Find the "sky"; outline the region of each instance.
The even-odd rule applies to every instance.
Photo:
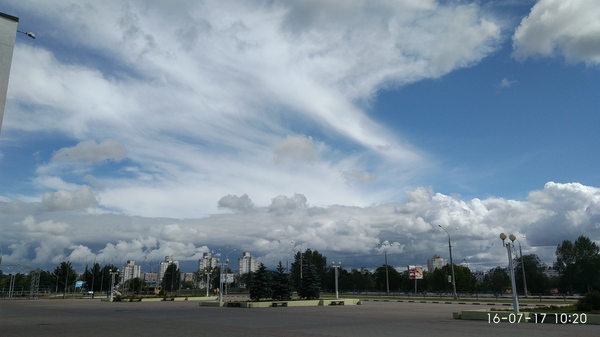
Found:
[[[133,259],[146,271],[169,254],[181,263],[182,271],[193,271],[204,252],[236,260],[246,251],[270,268],[292,257],[293,252],[310,248],[347,268],[380,267],[386,253],[391,266],[423,265],[435,254],[447,259],[449,237],[455,262],[481,271],[509,263],[499,233],[515,234],[524,254],[537,254],[544,263],[553,264],[556,245],[583,235],[600,244],[600,132],[600,8],[595,0],[460,0],[336,1],[332,0],[196,1],[60,1],[24,0],[0,5],[0,11],[19,18],[18,30],[35,33],[35,40],[17,33],[0,140],[0,243],[4,273],[16,264],[49,269],[68,260],[80,271],[91,262],[121,264]]]

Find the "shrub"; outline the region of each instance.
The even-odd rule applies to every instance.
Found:
[[[600,292],[594,291],[595,292],[590,292],[585,295],[584,297],[579,300],[578,301],[576,305],[577,310],[584,311],[595,311],[600,310]]]

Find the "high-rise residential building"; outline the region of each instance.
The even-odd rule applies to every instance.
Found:
[[[239,275],[241,275],[247,273],[256,271],[258,268],[258,264],[255,257],[252,257],[249,252],[243,252],[242,256],[238,261],[238,271]]]
[[[173,256],[166,256],[164,261],[159,263],[158,278],[158,282],[162,282],[163,279],[166,271],[168,267],[172,264],[174,264],[179,270],[179,261],[175,261],[173,260]]]
[[[203,258],[199,259],[198,266],[198,270],[202,272],[206,271],[208,269],[206,268],[214,269],[217,265],[217,258],[212,257],[211,253],[209,252],[207,253],[203,253]]]
[[[134,260],[128,260],[125,265],[121,270],[121,279],[123,283],[129,280],[136,278],[140,278],[141,274],[141,267],[140,265],[136,265]]]
[[[440,257],[439,255],[434,255],[433,258],[427,260],[427,267],[429,272],[432,272],[436,269],[441,268],[446,265],[448,264],[448,260]]]

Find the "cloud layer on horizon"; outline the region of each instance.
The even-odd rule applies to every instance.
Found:
[[[447,235],[437,226],[441,225],[449,231],[458,263],[466,261],[474,268],[491,268],[505,259],[498,236],[502,232],[515,234],[523,245],[524,253],[537,253],[545,263],[553,263],[555,246],[563,240],[573,240],[580,235],[596,238],[600,235],[600,189],[575,183],[564,184],[549,182],[543,189],[530,192],[525,201],[495,198],[463,200],[459,197],[444,195],[425,188],[406,191],[406,201],[363,207],[335,205],[327,207],[311,206],[303,195],[273,197],[271,205],[254,205],[250,211],[217,214],[201,219],[148,218],[107,213],[99,214],[84,205],[78,209],[66,208],[52,212],[41,212],[45,203],[0,202],[0,212],[7,223],[3,235],[4,263],[18,263],[55,264],[66,259],[78,263],[82,261],[161,260],[169,254],[184,262],[201,259],[202,253],[226,248],[249,252],[271,266],[290,255],[301,246],[322,252],[330,258],[343,259],[346,266],[358,266],[380,255],[383,248],[387,249],[392,265],[423,264],[432,254],[447,255]],[[248,210],[253,201],[246,195],[239,197],[229,195],[219,201],[231,209]],[[57,194],[53,203],[70,205],[71,195]]]

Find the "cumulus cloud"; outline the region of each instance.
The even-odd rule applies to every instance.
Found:
[[[301,247],[317,250],[332,260],[341,260],[346,267],[375,266],[381,264],[385,251],[392,266],[413,264],[422,265],[433,255],[447,256],[447,235],[438,225],[443,226],[450,234],[457,258],[467,259],[471,267],[479,270],[506,264],[498,236],[501,232],[516,234],[522,244],[524,253],[537,253],[544,263],[553,263],[555,246],[566,239],[572,240],[583,234],[595,241],[600,236],[600,188],[574,183],[548,182],[542,189],[530,192],[526,200],[515,200],[491,197],[483,199],[475,198],[464,200],[459,196],[439,193],[430,188],[418,188],[406,191],[406,201],[360,207],[337,205],[322,207],[311,206],[304,195],[276,196],[269,206],[253,206],[252,211],[210,215],[201,219],[150,218],[109,214],[91,214],[65,210],[39,214],[35,217],[23,213],[31,211],[32,207],[22,207],[19,214],[3,212],[7,209],[0,206],[1,221],[8,224],[2,238],[6,263],[33,261],[39,264],[55,263],[62,258],[74,261],[161,260],[168,254],[183,262],[188,261],[193,265],[203,252],[237,248],[238,252],[248,251],[270,267]],[[226,196],[222,203],[244,210],[249,209],[250,197]]]
[[[291,198],[281,195],[276,197],[272,199],[271,205],[269,207],[269,212],[280,213],[284,213],[289,212],[295,210],[299,208],[307,208],[307,199],[304,195],[296,193]]]
[[[247,194],[243,194],[242,196],[230,195],[225,196],[221,198],[218,202],[218,209],[229,209],[235,212],[240,212],[242,213],[250,211],[254,206],[251,200]]]
[[[540,0],[533,7],[529,15],[521,21],[520,25],[516,30],[513,37],[514,56],[519,59],[535,56],[552,57],[550,56],[562,55],[568,62],[583,62],[589,65],[598,65],[600,61],[600,23],[598,19],[600,15],[600,8],[596,0]]]
[[[93,190],[89,186],[83,185],[85,186],[79,186],[76,191],[60,190],[54,193],[45,193],[42,198],[41,208],[46,211],[72,210],[83,209],[90,207],[95,207],[99,205],[99,200]]]
[[[75,147],[63,148],[57,151],[52,157],[52,161],[57,162],[78,162],[80,161],[92,163],[100,162],[109,160],[120,161],[126,157],[127,153],[125,148],[115,140],[107,139],[98,144],[94,141],[86,141],[78,143]]]

